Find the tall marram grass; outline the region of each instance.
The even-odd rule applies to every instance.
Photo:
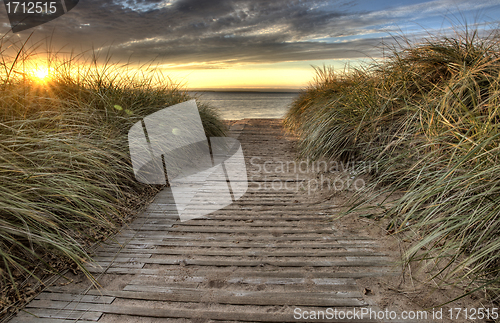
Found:
[[[412,229],[420,235],[406,255],[406,261],[433,259],[444,281],[468,282],[468,290],[485,289],[497,295],[500,282],[500,35],[496,29],[488,34],[464,27],[451,36],[431,34],[422,42],[400,41],[386,59],[348,73],[334,73],[331,68],[317,69],[317,78],[293,104],[284,121],[286,127],[298,135],[301,151],[305,156],[361,160],[375,162],[377,166],[358,171],[370,172],[371,183],[363,192],[356,195],[349,212],[362,209],[382,196],[387,197],[394,192],[403,192],[401,197],[387,198],[385,215],[391,219],[391,229],[398,231]]]
[[[130,126],[145,116],[164,107],[191,99],[186,92],[148,65],[139,70],[109,62],[105,56],[103,65],[97,53],[63,58],[48,54],[51,78],[42,83],[29,76],[28,63],[35,55],[23,44],[12,57],[6,54],[16,44],[3,41],[0,51],[0,268],[2,299],[2,307],[7,307],[9,290],[14,289],[20,278],[57,271],[57,262],[54,258],[69,260],[81,267],[90,259],[87,248],[92,242],[98,240],[119,226],[157,191],[158,187],[141,184],[135,180],[128,152],[127,135]],[[224,136],[225,127],[213,109],[200,103],[200,112],[207,136]]]

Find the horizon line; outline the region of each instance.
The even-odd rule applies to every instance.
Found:
[[[293,93],[297,93],[303,90],[302,88],[224,88],[220,87],[222,88],[187,88],[186,90],[189,92],[274,92]]]

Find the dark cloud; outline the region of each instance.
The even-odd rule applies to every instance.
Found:
[[[69,48],[86,48],[112,46],[113,56],[119,58],[131,57],[142,60],[158,57],[167,61],[183,63],[228,61],[237,62],[273,62],[285,60],[321,59],[333,53],[338,45],[322,43],[304,42],[310,37],[335,35],[335,21],[349,15],[341,9],[347,4],[342,1],[300,0],[253,1],[249,0],[164,0],[88,0],[80,2],[71,12],[51,23],[40,26],[35,32],[35,38],[53,34],[52,43]],[[28,30],[20,36],[29,34]]]
[[[182,14],[186,14],[191,16],[206,17],[216,17],[225,15],[234,12],[235,9],[233,5],[233,1],[217,1],[195,0],[185,0],[181,1],[178,1],[169,9],[174,12]]]
[[[220,63],[264,63],[290,61],[364,57],[377,54],[375,47],[379,40],[374,36],[360,36],[372,33],[375,26],[390,22],[391,11],[385,11],[381,13],[353,11],[356,3],[349,0],[143,0],[83,0],[67,15],[39,27],[35,30],[34,39],[52,35],[52,43],[56,46],[80,50],[110,46],[113,57],[122,59],[145,60],[157,58],[162,62],[173,64],[196,64],[210,63],[212,67]],[[351,36],[355,38],[358,34],[360,39],[341,43],[328,43],[323,40],[329,37]],[[26,38],[30,31],[26,31],[20,36]],[[4,26],[0,31],[6,32],[8,28]],[[406,15],[413,14],[400,9]],[[435,0],[444,3],[449,0]]]

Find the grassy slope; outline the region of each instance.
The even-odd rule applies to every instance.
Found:
[[[422,43],[404,42],[404,46],[392,49],[392,53],[385,61],[362,68],[348,74],[336,74],[330,68],[317,69],[316,81],[296,100],[286,116],[285,126],[300,137],[299,145],[304,156],[362,160],[376,163],[377,167],[358,171],[364,173],[370,172],[374,183],[366,190],[372,194],[359,194],[353,212],[369,204],[369,196],[375,198],[398,190],[404,193],[402,197],[382,207],[389,209],[385,214],[392,219],[391,226],[395,231],[414,230],[419,231],[420,239],[407,254],[407,261],[429,258],[436,260],[453,280],[464,278],[471,282],[470,289],[485,288],[496,294],[500,280],[500,238],[500,166],[499,162],[500,130],[500,45],[498,32],[480,38],[477,31],[465,28],[452,37],[430,36]]]
[[[130,126],[145,116],[167,106],[190,99],[186,93],[160,74],[145,68],[141,77],[122,67],[110,64],[98,65],[94,57],[77,69],[73,59],[61,60],[51,57],[52,79],[43,85],[23,74],[23,61],[8,58],[4,54],[0,82],[0,284],[2,313],[21,296],[17,290],[18,283],[32,276],[39,277],[66,267],[73,262],[74,269],[89,259],[86,249],[92,242],[103,239],[150,198],[160,188],[139,183],[135,180],[128,152],[127,136]],[[200,113],[207,136],[223,136],[225,128],[215,111],[200,103]]]

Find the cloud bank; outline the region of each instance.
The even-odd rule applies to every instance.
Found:
[[[498,1],[480,0],[473,3],[469,1],[440,0],[423,2],[416,1],[398,6],[388,2],[371,2],[366,4],[347,0],[134,0],[86,0],[81,2],[70,13],[50,23],[38,27],[34,36],[39,38],[52,35],[52,41],[56,46],[83,50],[93,48],[110,47],[114,58],[144,61],[155,58],[160,63],[172,68],[223,68],[236,65],[338,59],[352,59],[376,56],[380,54],[377,46],[388,31],[395,31],[400,24],[454,13],[500,7]],[[4,34],[9,29],[4,25],[0,30]],[[30,32],[23,32],[20,37],[27,37]]]

